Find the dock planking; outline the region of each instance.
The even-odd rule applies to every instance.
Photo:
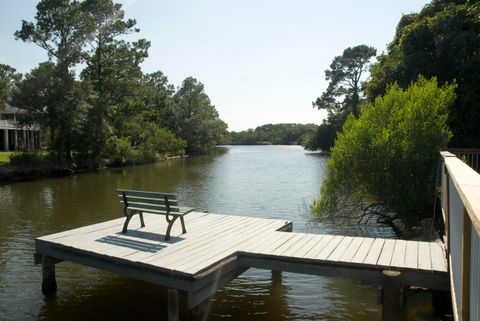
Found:
[[[310,274],[349,277],[360,280],[380,282],[383,269],[405,272],[404,284],[440,289],[448,289],[448,277],[444,246],[438,243],[334,235],[285,232],[292,230],[292,223],[286,220],[257,218],[207,213],[192,212],[184,218],[188,232],[183,235],[180,225],[174,225],[171,232],[171,239],[165,242],[163,234],[167,225],[163,216],[144,213],[146,227],[140,228],[140,221],[132,220],[127,234],[121,233],[124,218],[121,218],[36,238],[37,258],[42,256],[74,262],[162,285],[185,292],[191,300],[187,306],[193,306],[215,292],[216,287],[226,283],[250,267]]]

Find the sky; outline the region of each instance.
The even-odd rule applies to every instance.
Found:
[[[326,114],[311,107],[313,102],[328,86],[324,73],[334,57],[341,54],[345,48],[363,44],[375,47],[378,53],[386,50],[386,46],[393,38],[396,26],[402,15],[418,11],[429,1],[413,0],[329,0],[297,0],[293,1],[273,0],[187,0],[119,0],[123,5],[126,17],[136,19],[140,32],[129,39],[144,38],[151,42],[149,56],[141,66],[145,73],[161,70],[177,88],[186,77],[193,76],[204,84],[206,92],[217,109],[221,118],[228,124],[229,130],[238,131],[271,123],[320,123]],[[14,39],[13,33],[20,28],[22,20],[34,21],[38,0],[0,0],[0,63],[8,64],[24,74],[48,58],[45,51],[33,44]]]

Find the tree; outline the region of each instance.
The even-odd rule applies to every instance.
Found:
[[[330,81],[325,92],[312,103],[314,108],[323,109],[328,110],[328,117],[318,129],[316,134],[311,136],[306,145],[311,150],[321,149],[328,152],[334,144],[338,132],[342,130],[343,125],[349,114],[353,113],[354,117],[358,118],[360,114],[360,107],[363,100],[362,90],[363,86],[362,79],[369,66],[369,62],[372,57],[376,55],[376,49],[365,45],[359,45],[354,47],[350,47],[344,50],[343,54],[334,58],[330,66],[325,72],[326,80]]]
[[[338,218],[345,214],[351,218],[350,213],[365,209],[372,204],[380,205],[381,210],[379,218],[388,222],[400,218],[407,225],[431,213],[434,200],[434,177],[436,169],[435,162],[438,158],[440,149],[445,147],[451,134],[446,125],[448,108],[455,99],[455,85],[446,85],[439,88],[435,78],[428,80],[421,78],[404,90],[397,84],[391,85],[383,97],[377,97],[376,101],[365,106],[359,118],[349,116],[333,148],[329,162],[327,176],[322,185],[319,201],[314,202],[312,208],[315,213],[330,217]]]
[[[78,1],[62,0],[42,0],[37,5],[37,12],[35,17],[36,23],[22,21],[22,28],[15,32],[15,37],[24,41],[33,43],[46,50],[50,58],[57,60],[53,72],[53,87],[49,92],[53,96],[51,102],[54,106],[57,117],[50,122],[57,132],[54,146],[59,156],[61,161],[65,160],[68,167],[72,165],[72,146],[78,137],[77,124],[78,119],[82,119],[84,96],[75,80],[75,74],[72,68],[81,61],[82,50],[90,34],[90,30],[85,15],[81,9],[81,5]]]
[[[429,3],[418,14],[410,14],[402,17],[398,24],[393,42],[389,44],[387,53],[380,56],[371,69],[371,78],[366,88],[368,99],[373,102],[377,96],[384,94],[389,85],[396,82],[403,88],[408,87],[409,83],[421,75],[428,77],[436,76],[440,84],[449,83],[455,81],[458,86],[456,92],[457,98],[450,108],[448,122],[453,134],[450,146],[455,147],[480,147],[480,107],[478,103],[480,99],[480,43],[477,38],[480,33],[480,5],[477,1],[455,0],[434,0]]]
[[[176,129],[176,134],[187,142],[187,152],[191,154],[200,154],[209,152],[222,138],[226,134],[227,124],[220,119],[216,108],[212,105],[208,95],[205,93],[203,84],[191,76],[183,81],[181,86],[175,94],[173,98],[174,102],[174,106]]]
[[[82,3],[82,10],[91,31],[88,40],[88,49],[85,61],[87,65],[82,72],[82,79],[91,83],[95,93],[91,102],[92,106],[90,110],[85,132],[88,134],[84,152],[92,155],[94,167],[100,163],[102,154],[109,136],[113,134],[111,126],[111,121],[114,116],[114,109],[121,106],[125,97],[134,95],[142,75],[139,64],[148,56],[147,52],[150,44],[144,39],[131,43],[116,38],[139,31],[135,26],[136,21],[132,19],[125,20],[121,4],[115,4],[110,0],[87,0]]]
[[[330,81],[325,92],[311,104],[319,109],[326,109],[330,114],[340,112],[349,114],[351,111],[357,119],[360,113],[361,93],[361,84],[362,76],[368,68],[368,64],[371,58],[376,55],[376,49],[365,45],[358,45],[360,46],[350,47],[344,50],[343,54],[334,58],[330,66],[325,72],[326,80]]]
[[[175,125],[176,125],[173,102],[172,98],[175,91],[175,89],[173,85],[169,83],[167,76],[160,71],[157,71],[143,76],[142,81],[142,95],[145,106],[144,116],[146,120],[156,123],[161,127],[169,129],[171,131],[175,131]]]
[[[10,98],[15,87],[17,82],[21,79],[22,75],[16,72],[16,69],[4,64],[0,64],[0,109],[1,111]]]

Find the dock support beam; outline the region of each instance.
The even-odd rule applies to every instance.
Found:
[[[58,261],[51,257],[42,254],[42,273],[43,277],[42,284],[42,293],[45,295],[49,295],[55,293],[57,289],[57,285],[55,275],[55,265]]]
[[[401,298],[401,272],[385,270],[383,273],[383,279],[382,300],[381,298],[382,306],[382,321],[398,321],[399,310]]]
[[[168,321],[179,321],[179,308],[180,302],[179,295],[179,291],[175,289],[168,289]]]

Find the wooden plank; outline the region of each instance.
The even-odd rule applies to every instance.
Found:
[[[404,240],[396,240],[394,249],[390,265],[392,267],[396,267],[403,268],[404,266],[405,257],[406,253],[406,241]]]
[[[364,238],[364,239],[361,245],[351,260],[352,263],[363,263],[363,262],[366,258],[373,244],[375,239],[373,238]]]
[[[346,250],[339,259],[339,261],[347,262],[351,262],[361,245],[365,239],[361,237],[355,237],[349,245]]]
[[[195,256],[191,256],[188,260],[180,263],[177,262],[169,267],[175,267],[175,269],[194,274],[199,272],[217,262],[221,261],[227,257],[237,252],[238,247],[246,240],[257,235],[263,231],[271,228],[272,224],[276,224],[276,222],[263,222],[263,225],[258,223],[248,230],[245,230],[231,238],[221,243],[221,247],[218,243],[215,247],[206,248],[199,252],[195,253]]]
[[[338,245],[335,249],[327,258],[327,260],[332,261],[339,261],[340,258],[354,239],[354,237],[352,237],[346,236]]]
[[[377,264],[379,266],[389,267],[391,262],[395,245],[396,240],[387,239],[384,243],[381,254],[380,255],[378,259]]]
[[[462,320],[470,320],[470,308],[471,302],[470,294],[471,272],[471,239],[472,223],[466,209],[464,209],[463,227],[462,240],[462,269],[461,282],[462,304]],[[474,305],[478,304],[478,297],[473,303]],[[479,272],[478,270],[473,272]],[[477,255],[479,253],[474,253]]]
[[[221,239],[216,238],[210,242],[206,243],[200,248],[196,248],[193,250],[190,248],[179,255],[175,255],[171,260],[165,261],[156,261],[161,265],[168,268],[173,268],[182,270],[194,266],[199,262],[205,261],[209,258],[213,256],[219,255],[219,253],[226,253],[225,255],[231,255],[232,244],[240,244],[260,231],[269,225],[277,223],[273,222],[265,221],[258,222],[254,220],[250,220],[245,223],[241,229],[237,227],[231,231]]]
[[[132,257],[130,256],[142,251],[126,247],[114,248],[108,246],[108,242],[99,245],[97,239],[92,239],[90,243],[75,245],[80,248],[86,248],[88,251],[88,247],[93,246],[97,247],[96,251],[103,254],[111,256],[120,256],[124,258],[132,259]],[[161,225],[158,221],[157,224],[149,224],[146,228],[142,228],[137,232],[142,233],[158,234],[158,241],[161,246],[165,246],[167,247],[160,252],[165,253],[169,247],[172,246],[175,239],[165,242],[161,236],[165,232],[166,226],[166,222]],[[234,220],[228,216],[221,217],[217,216],[208,216],[193,223],[188,225],[194,229],[186,234],[184,234],[195,238],[195,228],[203,227],[203,224],[210,224],[214,225],[227,220]],[[171,235],[175,237],[179,236],[181,233],[181,227],[179,223],[173,227]],[[159,253],[144,253],[141,257],[149,257],[154,256]],[[159,220],[160,216],[146,214]],[[130,231],[130,235],[135,235],[135,231]],[[151,225],[153,227],[148,228]]]
[[[158,241],[164,242],[161,236],[165,231],[167,226],[167,223],[164,217],[156,215],[145,214],[144,217],[146,223],[146,227],[140,228],[139,222],[136,230],[134,227],[126,234],[120,233],[122,227],[112,226],[111,228],[85,234],[78,234],[60,239],[55,242],[68,246],[72,246],[78,248],[83,248],[91,246],[95,247],[106,244],[101,244],[101,240],[110,237],[122,238],[127,238],[131,235],[136,235],[136,233],[142,233],[146,234],[150,233],[155,234],[159,233]],[[204,218],[196,217],[185,222],[191,226],[195,226],[197,222],[206,220],[212,222],[220,218],[214,217],[202,217]],[[181,234],[180,223],[174,225],[171,235],[173,236],[177,236]]]
[[[291,238],[295,236],[295,234],[294,233],[286,232],[275,232],[277,235],[273,241],[265,243],[258,247],[254,246],[253,248],[251,247],[246,248],[245,251],[248,251],[249,253],[260,254],[268,254],[272,252],[286,242]]]
[[[120,195],[124,192],[128,195],[141,197],[152,198],[162,198],[166,197],[170,199],[176,199],[176,195],[171,193],[163,193],[157,192],[143,191],[135,190],[121,189],[117,189],[117,194],[121,194]]]
[[[445,257],[444,253],[445,253],[441,246],[437,243],[435,242],[431,242],[430,244],[429,242],[431,258],[432,266],[432,271],[436,271],[447,272],[446,260]]]
[[[379,238],[375,239],[366,257],[362,263],[364,264],[373,265],[377,265],[379,259],[383,249],[383,247],[385,243],[385,239],[377,239]]]
[[[425,242],[419,242],[418,247],[418,269],[427,270],[432,270],[431,258],[430,249],[429,243]]]
[[[305,257],[307,253],[315,247],[325,236],[326,235],[319,234],[321,235],[314,234],[316,235],[312,235],[312,236],[308,243],[303,246],[294,256],[297,257]]]
[[[282,256],[291,257],[297,256],[296,254],[303,248],[305,247],[308,242],[312,239],[314,235],[309,234],[305,234],[303,238],[296,242],[296,244],[283,252],[284,253],[281,253]]]
[[[304,255],[305,258],[309,258],[312,259],[318,257],[318,256],[329,243],[334,239],[334,235],[325,235],[317,244]]]
[[[266,254],[275,255],[280,255],[286,250],[295,245],[299,240],[305,236],[305,234],[303,233],[290,233],[292,234],[292,238],[289,238],[288,240],[271,252]]]
[[[333,238],[314,258],[320,260],[325,260],[335,249],[338,245],[345,237],[343,236],[337,236],[339,235],[333,237]]]
[[[227,225],[231,225],[231,228],[235,228],[233,222],[237,222],[234,216],[224,216],[221,220],[209,221],[206,220],[193,227],[187,226],[188,230],[187,234],[183,235],[184,239],[181,242],[169,244],[167,248],[162,250],[163,254],[155,253],[156,254],[138,252],[124,255],[129,258],[128,259],[147,262],[153,260],[161,255],[164,257],[179,251],[181,251],[185,248],[196,242],[197,246],[201,242],[208,240],[209,238],[219,234],[218,237],[220,237],[222,232],[228,229]],[[181,231],[180,226],[178,226],[178,234]]]
[[[222,226],[218,226],[209,234],[203,238],[192,238],[168,248],[168,251],[158,254],[146,260],[146,263],[165,267],[166,265],[171,264],[179,260],[183,260],[187,259],[192,255],[193,255],[202,248],[213,242],[218,242],[218,240],[238,229],[238,224],[230,224],[235,222],[241,225],[244,224],[253,224],[248,222],[248,218],[244,218],[243,220],[235,220],[227,225]]]
[[[131,202],[144,203],[161,205],[165,205],[166,203],[164,198],[152,198],[133,196],[127,195],[127,203],[130,204]],[[174,206],[178,206],[178,202],[177,201],[172,199],[168,199],[168,201],[169,205]],[[124,204],[123,196],[122,194],[118,194],[118,198],[120,202],[120,203]]]
[[[406,246],[406,251],[405,256],[404,265],[406,268],[417,269],[418,267],[418,248],[419,242],[415,241],[407,241]]]

